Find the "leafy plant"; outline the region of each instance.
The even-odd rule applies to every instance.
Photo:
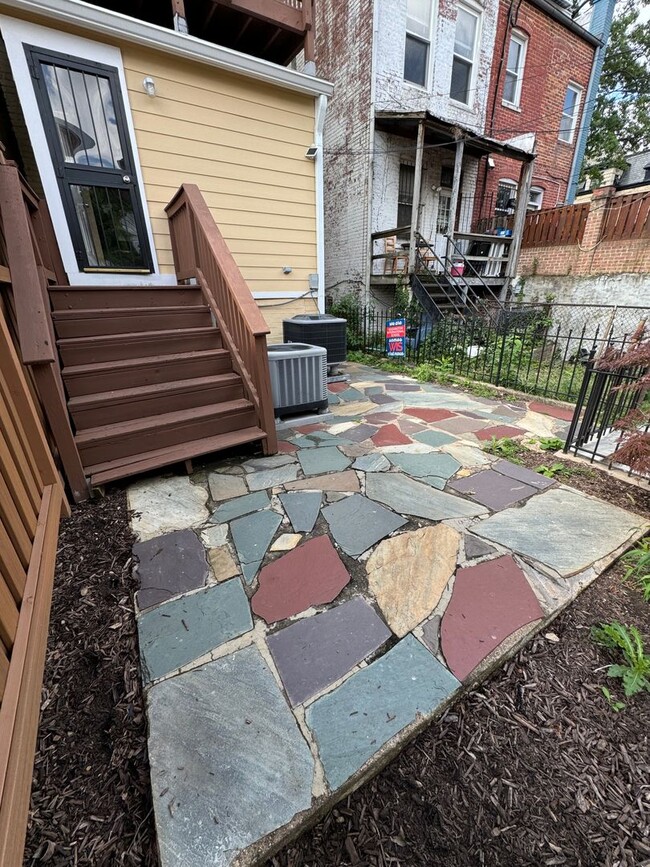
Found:
[[[610,707],[613,711],[618,713],[626,707],[625,703],[620,701],[616,700],[607,687],[601,687],[601,691],[608,703]]]
[[[539,448],[546,451],[557,451],[563,448],[565,444],[564,441],[556,437],[541,437],[538,441]]]
[[[483,451],[493,454],[510,461],[514,463],[521,463],[518,456],[522,453],[523,447],[511,438],[505,437],[497,439],[494,435],[490,441],[483,446]]]
[[[549,466],[547,465],[541,465],[535,468],[535,472],[549,478],[554,478],[558,476],[565,476],[567,477],[572,475],[572,470],[561,463],[557,462]]]
[[[650,602],[650,538],[645,538],[635,548],[625,554],[621,559],[624,564],[628,566],[624,578],[627,581],[631,580],[638,586],[642,593],[643,597],[646,602]]]
[[[623,625],[616,621],[593,628],[591,634],[594,641],[598,644],[609,649],[620,651],[624,659],[624,663],[609,665],[607,672],[608,676],[622,679],[625,695],[629,697],[645,690],[650,691],[650,657],[645,652],[642,638],[636,627]]]

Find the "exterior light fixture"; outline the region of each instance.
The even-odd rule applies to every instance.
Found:
[[[307,149],[305,155],[306,159],[315,160],[318,153],[318,149],[317,145],[313,144]]]
[[[149,97],[154,97],[156,94],[156,87],[155,82],[153,78],[148,76],[143,79],[143,88]]]
[[[288,265],[284,265],[282,270],[284,274],[288,274],[292,273],[293,269],[292,266]]]

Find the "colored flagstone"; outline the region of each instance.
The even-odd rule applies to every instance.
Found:
[[[425,407],[408,407],[403,410],[407,414],[418,418],[429,423],[439,421],[453,417],[455,413],[447,409],[437,408],[429,409]]]
[[[382,474],[367,474],[366,479],[366,493],[369,498],[381,502],[400,514],[412,515],[437,521],[449,518],[472,517],[485,514],[485,508],[453,495],[435,489],[423,483],[416,481],[401,473],[386,473]]]
[[[287,491],[296,491],[309,490],[351,492],[358,492],[360,489],[358,477],[354,471],[350,470],[343,471],[345,472],[334,473],[322,476],[317,476],[288,483],[284,486]]]
[[[556,486],[530,499],[520,508],[505,510],[478,524],[472,531],[479,536],[502,545],[550,568],[561,575],[567,577],[581,571],[624,545],[648,524],[638,516],[569,488]]]
[[[168,534],[134,545],[133,554],[137,561],[135,572],[140,586],[136,597],[139,608],[144,609],[169,600],[174,596],[203,586],[209,576],[209,572],[204,548],[197,536],[192,530],[187,529]]]
[[[436,447],[457,442],[456,438],[448,434],[434,430],[425,430],[421,432],[414,434],[413,439],[421,443],[432,447]]]
[[[251,584],[260,566],[270,544],[281,523],[282,519],[275,511],[266,510],[236,519],[230,525],[233,539],[246,583]]]
[[[534,593],[523,572],[510,556],[503,556],[478,565],[459,569],[456,574],[452,595],[441,622],[441,648],[448,666],[459,680],[463,680],[500,644],[511,634],[520,628],[542,618],[544,614]]]
[[[448,454],[440,452],[430,452],[423,454],[395,453],[390,455],[390,462],[411,476],[420,477],[434,476],[443,479],[448,479],[461,468],[461,464]]]
[[[402,637],[425,619],[436,606],[456,568],[461,534],[452,528],[441,524],[401,534],[385,540],[378,545],[367,562],[368,584],[390,628],[398,637]]]
[[[302,703],[342,677],[356,665],[376,650],[392,636],[390,631],[368,602],[359,596],[320,614],[302,619],[270,636],[266,640],[292,705]]]
[[[307,475],[319,475],[324,473],[341,471],[347,468],[352,461],[337,448],[333,446],[327,446],[308,450],[302,450],[299,454],[299,459],[303,472]],[[292,479],[287,479],[284,481],[292,481]]]
[[[233,579],[176,599],[145,612],[138,619],[139,646],[143,674],[146,681],[151,681],[175,671],[216,648],[225,642],[252,629],[253,625],[248,601],[239,579]]]
[[[213,511],[211,520],[216,523],[226,523],[241,516],[263,509],[271,503],[268,494],[264,491],[253,493],[227,501],[222,504]]]
[[[474,433],[479,431],[489,423],[482,419],[476,419],[463,415],[459,415],[453,418],[443,420],[435,423],[436,427],[453,434]]]
[[[215,501],[221,501],[245,495],[249,492],[243,477],[221,473],[210,473],[208,480],[211,498]]]
[[[209,493],[202,486],[193,484],[187,477],[173,477],[169,478],[148,479],[131,485],[127,491],[128,508],[134,514],[131,523],[134,532],[141,542],[169,532],[199,526],[207,520],[208,516],[206,505]]]
[[[465,556],[468,560],[486,556],[495,552],[495,548],[482,540],[471,534],[467,534],[464,538],[464,544]]]
[[[268,623],[285,619],[314,606],[332,602],[351,579],[328,536],[319,536],[306,542],[263,568],[259,576],[259,587],[251,601],[253,611]]]
[[[494,470],[513,479],[519,480],[532,487],[543,490],[555,484],[554,480],[534,471],[530,470],[523,466],[517,465],[505,460],[498,460],[492,467]]]
[[[258,471],[249,473],[246,479],[248,486],[251,491],[257,491],[275,487],[296,479],[298,472],[298,468],[296,464],[292,464],[271,469]]]
[[[515,437],[520,436],[526,433],[524,429],[508,425],[497,425],[499,426],[485,428],[477,433],[476,435],[479,440],[489,440],[493,437],[498,439]]]
[[[528,404],[528,409],[531,411],[547,415],[560,420],[571,421],[573,417],[574,412],[572,409],[533,401]]]
[[[351,429],[346,432],[346,438],[353,442],[361,442],[373,436],[379,429],[377,426],[366,424],[360,424]]]
[[[343,684],[314,702],[306,711],[307,724],[315,736],[328,783],[335,790],[354,774],[385,744],[404,727],[415,721],[419,715],[430,714],[454,693],[459,686],[457,679],[419,642],[409,634],[378,660],[350,676]]]
[[[401,432],[399,428],[396,424],[387,424],[380,428],[378,432],[372,436],[372,440],[376,446],[384,446],[404,444],[412,442],[410,438]]]
[[[323,495],[319,492],[288,492],[280,495],[279,499],[296,533],[311,532],[317,520]]]
[[[147,696],[149,724],[149,757],[161,867],[185,865],[224,867],[231,864],[235,853],[290,821],[296,813],[310,808],[314,765],[310,750],[268,666],[255,647],[250,647],[154,686]]]
[[[449,487],[494,510],[500,510],[519,502],[536,493],[538,489],[522,482],[496,472],[490,469],[481,471],[465,478],[451,481]]]
[[[250,473],[275,469],[292,463],[296,459],[293,456],[284,454],[277,454],[265,457],[255,458],[245,462],[243,466],[246,472]]]
[[[382,453],[372,453],[358,458],[353,465],[353,469],[365,472],[382,472],[390,469],[390,462]]]
[[[360,495],[356,494],[325,507],[322,512],[329,525],[332,536],[345,553],[351,556],[359,556],[370,547],[406,523],[402,518],[380,505]],[[382,474],[369,474],[367,478],[383,477]]]

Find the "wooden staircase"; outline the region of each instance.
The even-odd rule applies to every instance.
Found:
[[[86,477],[94,486],[193,457],[254,442],[265,444],[268,435],[258,425],[258,414],[246,394],[241,375],[234,369],[232,353],[226,347],[199,285],[160,286],[150,287],[87,287],[53,286],[49,288],[52,316],[74,439]]]

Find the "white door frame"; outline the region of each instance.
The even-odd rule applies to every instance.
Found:
[[[5,16],[0,16],[0,25],[17,91],[64,265],[71,285],[120,285],[129,286],[171,284],[176,282],[175,276],[160,273],[142,174],[121,53],[119,48]],[[25,51],[25,45],[33,45],[43,49],[111,66],[117,69],[135,167],[138,186],[142,201],[145,229],[151,253],[153,272],[149,274],[132,275],[119,273],[87,273],[79,270],[60,191]]]

